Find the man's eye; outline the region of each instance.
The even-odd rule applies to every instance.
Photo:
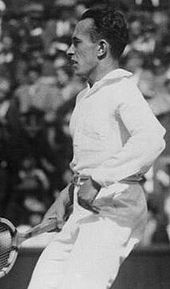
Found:
[[[76,48],[80,42],[79,40],[74,40],[73,43],[73,44]]]

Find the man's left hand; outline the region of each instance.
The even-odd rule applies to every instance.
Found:
[[[78,192],[78,201],[79,205],[80,205],[84,208],[93,212],[93,213],[98,214],[100,211],[100,209],[93,204],[94,201],[98,194],[101,187],[101,186],[90,177],[80,186],[80,188]]]

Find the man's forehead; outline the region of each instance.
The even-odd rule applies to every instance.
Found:
[[[83,35],[87,35],[85,36],[89,35],[89,32],[93,25],[93,19],[89,18],[85,18],[87,19],[80,20],[77,24],[73,33],[73,39],[74,37],[78,38],[82,36]]]

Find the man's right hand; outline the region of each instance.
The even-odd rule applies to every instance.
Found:
[[[51,219],[56,219],[56,229],[52,231],[61,231],[63,226],[65,222],[69,217],[72,212],[71,207],[73,203],[73,197],[74,185],[72,184],[70,184],[60,192],[59,195],[55,201],[48,210],[44,216],[42,223],[47,223],[51,221]]]

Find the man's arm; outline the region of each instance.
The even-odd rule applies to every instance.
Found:
[[[150,168],[157,157],[158,157],[165,147],[164,134],[165,136],[165,130],[158,121],[152,112],[148,104],[144,99],[136,85],[132,83],[127,83],[125,87],[122,88],[121,93],[116,97],[118,98],[117,115],[120,120],[128,131],[130,135],[129,139],[119,152],[115,154],[109,159],[105,161],[98,167],[92,170],[89,173],[95,181],[104,186],[109,185],[133,175],[139,176],[145,173]]]
[[[84,208],[96,214],[97,214],[100,212],[100,208],[99,208],[93,204],[93,203],[99,192],[101,188],[101,186],[90,177],[87,177],[87,178],[84,183],[80,186],[78,193],[78,201],[79,205],[80,205]]]
[[[68,215],[68,211],[70,215],[70,211],[69,208],[73,203],[73,194],[74,186],[72,183],[68,185],[59,193],[59,195],[54,202],[50,207],[44,216],[44,217],[42,221],[43,223],[47,223],[50,222],[51,219],[56,219],[56,230],[60,231],[62,228],[65,222],[69,216]]]

